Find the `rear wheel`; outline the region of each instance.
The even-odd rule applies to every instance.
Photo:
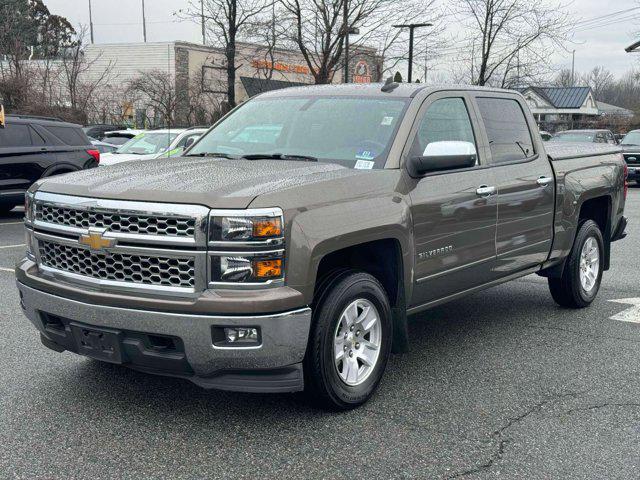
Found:
[[[581,224],[572,249],[562,274],[561,278],[548,278],[549,286],[553,299],[561,306],[572,308],[582,308],[591,304],[599,291],[602,275],[604,244],[602,234],[597,224],[591,219]]]
[[[344,272],[334,278],[326,287],[314,312],[314,320],[305,362],[306,389],[311,399],[326,408],[341,410],[351,409],[365,403],[374,393],[383,375],[391,348],[391,316],[389,303],[385,290],[373,276],[359,272]]]

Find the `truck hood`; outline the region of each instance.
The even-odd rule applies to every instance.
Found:
[[[54,193],[97,198],[206,205],[211,208],[246,208],[259,195],[336,179],[367,175],[368,172],[350,169],[334,164],[276,160],[228,160],[224,159],[179,157],[146,161],[127,162],[107,167],[87,170],[49,178],[37,182],[38,190]]]

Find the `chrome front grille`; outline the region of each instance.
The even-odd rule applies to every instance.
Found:
[[[34,251],[40,270],[60,281],[85,284],[101,290],[117,290],[184,295],[195,295],[207,288],[207,222],[209,209],[201,206],[93,199],[37,192],[35,198],[33,229]]]
[[[195,234],[196,219],[187,217],[152,216],[141,214],[130,214],[114,213],[106,211],[70,208],[44,203],[36,204],[35,216],[36,220],[52,224],[61,225],[77,228],[87,229],[93,227],[104,228],[112,232],[166,236],[185,237],[193,238]]]
[[[195,262],[192,257],[174,258],[113,253],[94,253],[87,249],[64,245],[48,241],[40,241],[39,246],[39,252],[42,266],[96,279],[160,286],[190,288],[195,287]]]

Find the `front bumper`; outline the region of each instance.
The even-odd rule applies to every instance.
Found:
[[[52,349],[78,352],[78,345],[69,327],[70,324],[109,329],[119,333],[123,339],[123,365],[152,373],[186,378],[203,387],[247,392],[282,392],[303,390],[303,380],[301,363],[305,354],[311,321],[311,309],[301,308],[281,313],[245,316],[174,313],[90,304],[50,294],[28,286],[18,280],[17,284],[24,313],[40,332],[43,343]],[[211,328],[216,326],[251,326],[261,328],[261,346],[252,348],[220,348],[213,345]],[[176,338],[181,349],[164,354],[149,347],[144,335]],[[51,328],[48,318],[63,319],[58,328]]]

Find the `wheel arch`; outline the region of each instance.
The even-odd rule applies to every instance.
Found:
[[[320,257],[315,265],[315,276],[314,303],[320,299],[332,276],[342,274],[345,270],[362,271],[370,274],[380,282],[387,294],[391,307],[393,327],[393,351],[398,352],[406,351],[408,342],[406,306],[407,291],[406,267],[407,253],[400,237],[387,236],[358,243],[354,243],[327,251]]]

